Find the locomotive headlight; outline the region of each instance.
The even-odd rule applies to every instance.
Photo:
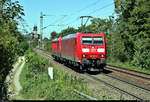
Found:
[[[89,52],[89,49],[87,49],[83,48],[82,51],[83,52]]]
[[[99,55],[100,57],[104,57],[104,55]]]
[[[88,57],[88,55],[81,55],[84,57]]]
[[[97,49],[97,52],[104,52],[104,49]]]

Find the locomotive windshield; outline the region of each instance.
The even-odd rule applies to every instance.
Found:
[[[82,36],[82,44],[85,45],[103,45],[103,37],[97,37],[93,36],[95,37],[88,36],[84,36],[83,38]]]

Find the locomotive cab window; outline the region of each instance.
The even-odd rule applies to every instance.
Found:
[[[82,44],[85,45],[91,45],[92,43],[92,37],[82,37]]]
[[[93,44],[96,45],[103,45],[103,37],[93,37]]]
[[[103,45],[104,41],[103,43],[103,37],[93,37],[89,36],[91,37],[88,36],[84,37],[86,36],[82,37],[82,45]]]

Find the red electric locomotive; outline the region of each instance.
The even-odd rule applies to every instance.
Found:
[[[60,60],[59,59],[61,56],[61,43],[62,37],[61,37],[54,39],[52,42],[52,55],[56,60]]]
[[[65,36],[59,40],[57,38],[57,47],[60,46],[59,49],[60,53],[61,54],[56,54],[54,50],[52,50],[52,55],[56,58],[60,60],[65,62],[66,63],[70,63],[75,65],[79,65],[81,70],[99,71],[103,70],[104,67],[106,63],[106,50],[105,37],[103,33],[97,34],[79,33],[80,32],[73,34],[72,34]],[[52,43],[52,49],[56,48],[54,44],[56,43],[54,39]],[[57,52],[58,53],[58,49]]]

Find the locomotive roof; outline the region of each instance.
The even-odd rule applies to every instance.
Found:
[[[70,34],[63,37],[63,39],[65,39],[74,38],[76,34],[75,32],[74,34]]]
[[[61,38],[64,40],[72,38],[76,38],[75,37],[77,33],[72,33],[74,34],[70,34],[63,37]],[[52,42],[56,42],[60,39],[58,38],[54,38],[56,39],[52,40]],[[85,33],[81,33],[79,34],[83,34]],[[98,34],[102,34],[104,33],[100,33]],[[90,34],[89,32],[88,34]]]

